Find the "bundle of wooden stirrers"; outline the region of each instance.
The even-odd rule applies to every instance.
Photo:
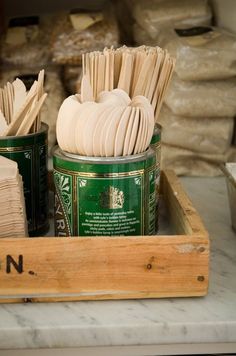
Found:
[[[84,54],[82,58],[83,74],[88,76],[91,84],[94,98],[95,101],[101,91],[109,91],[115,88],[123,89],[129,95],[131,99],[138,95],[143,95],[149,100],[154,110],[156,121],[160,111],[166,91],[170,82],[171,77],[173,73],[175,63],[175,59],[171,57],[167,51],[157,47],[142,46],[135,48],[131,48],[124,46],[118,49],[106,48],[101,52],[97,51]]]
[[[29,91],[27,93],[24,83],[18,78],[12,83],[7,83],[4,88],[0,88],[0,136],[20,136],[39,131],[41,125],[39,112],[45,100],[47,95],[44,91],[43,84],[44,86],[44,70],[41,70],[38,75],[38,80],[34,82]]]

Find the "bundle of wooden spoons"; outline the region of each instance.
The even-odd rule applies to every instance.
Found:
[[[110,48],[110,49],[105,48],[102,52],[91,52],[83,55],[83,74],[88,76],[92,89],[93,96],[96,101],[101,91],[118,88],[123,90],[132,98],[138,95],[144,95],[151,103],[155,113],[156,121],[163,102],[164,97],[174,70],[175,60],[171,58],[168,52],[158,47],[151,47],[143,46],[135,48],[131,48],[124,46],[117,49]]]
[[[43,89],[44,79],[44,70],[39,71],[38,80],[34,82],[29,91],[27,93],[24,83],[18,78],[12,83],[7,83],[4,88],[0,88],[0,136],[18,136],[25,135],[39,131],[41,125],[39,112],[47,96]]]
[[[140,153],[145,151],[149,145],[153,134],[155,120],[154,119],[154,111],[148,99],[140,95],[135,96],[132,100],[124,90],[120,89],[115,89],[111,91],[102,91],[98,96],[95,102],[89,85],[84,77],[82,84],[82,90],[81,95],[73,95],[67,98],[62,104],[58,114],[57,125],[57,138],[60,148],[64,151],[80,155],[108,157],[117,156],[123,156]]]

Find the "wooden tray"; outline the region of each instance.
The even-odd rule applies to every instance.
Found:
[[[163,171],[161,178],[162,193],[166,205],[172,226],[176,230],[176,235],[166,235],[130,237],[92,237],[52,238],[48,237],[32,238],[6,238],[0,240],[0,302],[25,302],[114,299],[180,297],[201,296],[206,295],[208,287],[209,249],[209,240],[208,235],[197,212],[183,190],[175,174],[171,171]]]

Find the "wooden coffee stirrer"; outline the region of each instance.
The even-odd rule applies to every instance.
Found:
[[[105,62],[106,60],[104,55],[100,53],[99,52],[98,62],[98,66],[99,70],[98,75],[97,94],[97,95],[104,90],[105,80]]]
[[[144,93],[143,95],[148,98],[151,103],[151,99],[149,95],[150,88],[152,81],[153,76],[154,74],[155,66],[157,59],[157,55],[156,51],[154,52],[150,52],[151,57],[150,60],[150,69],[148,73],[147,72],[147,77],[145,82],[145,86]]]
[[[153,59],[152,55],[149,53],[148,53],[142,64],[142,65],[137,81],[134,89],[133,96],[134,97],[137,95],[144,95],[145,91],[145,88],[148,75],[152,67]]]
[[[13,118],[13,106],[14,94],[13,89],[14,91],[12,84],[8,82],[7,81],[7,86],[6,84],[7,90],[8,107],[9,113],[9,122],[11,122]]]
[[[35,100],[37,100],[38,101],[42,96],[44,92],[44,70],[41,70],[38,75],[37,86],[36,91],[36,93],[37,91]],[[35,132],[39,131],[41,124],[40,118],[40,114],[39,113],[37,117],[34,121],[32,127],[31,127],[29,132],[31,133],[35,133]]]
[[[166,72],[167,72],[164,85],[163,86],[158,99],[157,106],[155,112],[155,121],[157,121],[165,96],[166,92],[170,84],[171,78],[173,74],[175,65],[175,60],[171,58],[169,58],[168,61],[168,67]]]
[[[108,51],[110,57],[109,62],[109,66],[110,66],[109,70],[110,74],[109,79],[110,79],[109,86],[110,89],[108,90],[113,90],[114,86],[114,50],[112,49],[110,49],[109,52]]]
[[[3,89],[1,87],[0,90],[0,109],[3,113],[3,94],[2,93]]]
[[[110,58],[109,53],[108,51],[104,51],[105,61],[105,84],[104,89],[105,91],[109,91],[110,83],[110,78],[109,80],[110,72]]]
[[[4,104],[4,115],[6,119],[8,126],[10,123],[9,112],[8,105],[8,101],[7,88],[8,87],[4,86],[3,94]]]
[[[123,90],[127,92],[128,96],[130,92],[131,80],[132,76],[133,58],[132,54],[128,53],[129,52],[124,52],[122,58],[122,63],[119,80],[118,84],[118,88]]]
[[[134,67],[132,75],[132,79],[130,95],[131,99],[134,95],[135,88],[137,84],[137,83],[140,73],[143,63],[146,57],[146,54],[143,46],[141,47],[139,47],[134,53]]]
[[[97,93],[97,77],[98,61],[97,52],[94,52],[94,60],[93,64],[94,68],[93,74],[94,80],[94,94],[95,92],[94,97],[96,101]]]
[[[117,88],[119,80],[121,68],[122,60],[122,51],[116,50],[114,53],[114,88]]]
[[[81,102],[83,103],[89,101],[94,101],[93,93],[91,85],[89,81],[89,77],[86,75],[85,74],[82,78],[81,85]]]
[[[47,96],[47,93],[44,93],[41,97],[36,103],[32,110],[26,115],[19,128],[16,134],[16,136],[25,135],[29,133],[30,129],[34,122]]]
[[[152,78],[148,92],[147,97],[150,101],[153,107],[154,107],[153,103],[153,99],[157,83],[159,76],[161,66],[162,68],[162,63],[164,58],[164,54],[163,51],[158,48],[157,51],[157,57],[156,62],[153,73]]]
[[[94,52],[90,53],[89,52],[88,61],[88,72],[86,69],[86,74],[90,73],[89,74],[91,87],[92,87],[93,95],[94,99],[96,96],[95,88],[94,77]]]
[[[168,67],[168,59],[169,55],[166,53],[165,53],[162,66],[160,69],[160,70],[156,86],[152,101],[153,108],[156,113],[156,111],[157,105],[159,96],[165,81],[165,79]]]

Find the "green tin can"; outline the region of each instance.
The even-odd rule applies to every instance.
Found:
[[[55,191],[55,236],[115,236],[138,235],[152,235],[156,233],[156,191],[155,186],[157,170],[155,150],[151,149],[144,153],[131,156],[114,158],[88,157],[74,155],[63,152],[57,147],[54,151],[53,159]]]
[[[153,136],[150,145],[155,150],[156,154],[156,158],[157,166],[160,167],[161,157],[161,125],[157,124],[155,124],[155,126]]]
[[[47,160],[47,136],[48,126],[43,123],[39,132],[22,136],[12,136],[0,137],[0,154],[17,162],[19,170],[23,180],[24,192],[28,225],[29,236],[38,236],[44,233],[46,233],[49,227],[48,210],[49,209],[48,194]]]

